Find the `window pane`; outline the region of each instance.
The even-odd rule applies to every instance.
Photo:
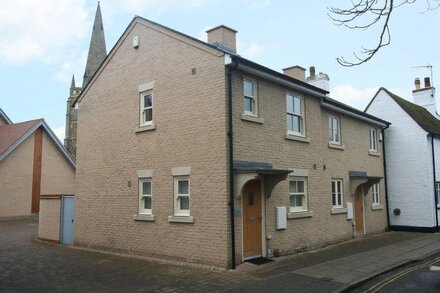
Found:
[[[332,181],[332,193],[333,195],[336,191],[336,182],[334,181]]]
[[[293,131],[293,116],[288,114],[287,117],[287,127],[288,131]]]
[[[296,193],[297,191],[296,185],[296,181],[290,181],[289,184],[289,192],[292,193]]]
[[[300,193],[304,193],[304,181],[297,181],[297,192]]]
[[[244,100],[244,110],[249,112],[253,112],[253,99],[245,97]]]
[[[301,124],[300,117],[294,116],[292,116],[293,122],[293,128],[292,130],[296,132],[301,132]]]
[[[294,112],[300,114],[301,114],[302,110],[301,112],[301,99],[298,97],[294,97]]]
[[[152,198],[148,196],[149,197],[145,197],[143,198],[144,204],[144,209],[151,209],[152,203]]]
[[[189,184],[188,180],[179,180],[178,183],[178,194],[186,194],[190,193],[188,191],[188,182]]]
[[[152,109],[150,108],[151,109],[146,109],[144,112],[145,122],[153,121],[152,120]]]
[[[289,95],[287,95],[286,98],[286,102],[287,112],[292,113],[293,113],[294,109],[293,111],[293,96]]]
[[[342,193],[341,182],[342,181],[337,181],[337,191],[339,194]]]
[[[142,194],[145,195],[151,195],[151,182],[143,182],[142,185]]]
[[[336,194],[333,193],[332,196],[332,205],[336,205]]]
[[[189,210],[189,197],[185,196],[181,196],[183,197],[179,197],[180,205],[180,210]]]
[[[151,94],[147,95],[145,95],[144,98],[144,107],[151,107],[152,105],[152,100],[153,98]]]
[[[290,198],[290,206],[293,207],[302,207],[303,205],[303,195],[291,195]]]
[[[342,205],[342,200],[340,191],[337,195],[337,205]]]
[[[248,194],[248,205],[250,206],[254,205],[254,194],[255,193],[251,192]]]
[[[247,96],[251,96],[253,97],[254,95],[253,82],[246,80],[244,80],[244,95]]]

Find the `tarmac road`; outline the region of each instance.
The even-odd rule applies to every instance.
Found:
[[[440,292],[440,254],[436,254],[422,261],[405,266],[387,273],[372,280],[352,292],[366,292],[370,293],[381,292]]]

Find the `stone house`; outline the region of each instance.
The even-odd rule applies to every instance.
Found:
[[[221,26],[209,30],[207,43],[140,17],[135,17],[77,99],[73,103],[78,109],[77,140],[77,175],[74,245],[133,253],[231,268],[248,258],[293,253],[348,239],[360,234],[381,232],[387,228],[387,223],[381,133],[387,122],[329,98],[327,91],[305,82],[305,70],[297,65],[280,73],[241,57],[236,52],[235,30]],[[316,76],[309,76],[310,83]]]
[[[389,202],[390,228],[394,230],[433,232],[438,231],[440,212],[440,176],[438,166],[440,166],[440,121],[436,113],[435,89],[431,86],[428,77],[424,88],[420,88],[420,82],[416,79],[416,88],[413,92],[414,104],[396,95],[384,88],[380,88],[367,107],[366,112],[391,122],[391,126],[385,130],[386,168]]]
[[[0,108],[0,218],[20,216],[24,216],[39,212],[40,194],[73,194],[75,187],[75,163],[48,125],[43,119],[34,120],[18,123],[13,123]]]

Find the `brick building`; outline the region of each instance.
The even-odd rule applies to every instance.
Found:
[[[75,187],[75,163],[53,132],[43,119],[33,120],[14,124],[0,108],[0,218],[21,216],[25,216],[39,212],[40,194],[73,194]]]
[[[234,30],[223,25],[209,30],[207,43],[140,17],[135,17],[74,103],[78,107],[77,180],[75,220],[75,245],[114,250],[232,268],[247,258],[291,253],[323,246],[363,234],[384,231],[387,225],[381,132],[389,123],[329,98],[326,91],[306,82],[305,70],[297,65],[280,73],[243,58],[236,53]],[[313,74],[307,79],[312,83],[318,79],[320,84],[326,80]]]

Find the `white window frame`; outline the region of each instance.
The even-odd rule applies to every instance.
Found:
[[[307,183],[307,177],[290,177],[289,180],[289,206],[289,210],[291,213],[308,211],[308,204]],[[290,183],[293,182],[299,182],[299,181],[303,182],[304,190],[304,192],[290,192]],[[302,195],[303,197],[303,205],[298,207],[299,206],[292,206],[291,203],[291,197],[297,195]]]
[[[341,179],[332,179],[331,182],[332,186],[331,184],[332,203],[332,207],[335,208],[343,208],[344,206],[344,201],[343,188],[344,190],[343,180]],[[333,186],[335,186],[335,193],[333,193]],[[340,193],[340,201],[338,196]],[[339,186],[338,188],[338,183],[340,183]],[[334,201],[335,203],[335,204],[333,203]]]
[[[243,113],[246,115],[254,116],[258,116],[258,107],[257,88],[257,81],[253,79],[246,77],[243,80]],[[248,82],[252,83],[253,95],[246,95],[245,90],[245,83]],[[251,102],[252,111],[247,111],[245,108],[245,100],[250,98]]]
[[[369,131],[369,148],[371,152],[377,152],[377,132],[376,128],[370,128]]]
[[[440,207],[440,181],[438,181],[435,183],[436,189],[437,203],[437,207]]]
[[[329,142],[333,144],[341,144],[341,126],[340,119],[337,117],[333,115],[329,115],[328,123],[329,137]],[[334,121],[336,121],[337,125],[336,129],[334,129]]]
[[[174,179],[174,215],[177,216],[190,216],[191,205],[190,190],[190,177],[188,176],[175,176]],[[179,181],[188,181],[188,194],[179,194],[178,185],[179,185]],[[180,207],[180,199],[183,197],[188,197],[188,210],[182,210]]]
[[[138,214],[152,215],[153,201],[153,191],[152,178],[139,178],[139,204],[139,209]],[[150,184],[150,194],[144,194],[143,191],[143,183],[145,182],[149,182]],[[149,197],[151,201],[151,209],[145,209],[145,204],[144,202],[146,197]]]
[[[380,206],[381,199],[380,198],[380,187],[378,183],[376,183],[371,187],[372,199],[372,205],[375,206]]]
[[[287,92],[285,96],[286,98],[286,121],[287,133],[291,135],[301,136],[305,136],[305,129],[304,108],[304,99],[300,96]],[[289,120],[290,116],[299,117],[300,127],[300,132],[294,131],[289,129]],[[293,107],[293,112],[288,111],[288,96],[292,97],[293,104],[292,109]],[[300,112],[295,112],[294,106],[295,104],[295,99],[299,99],[300,101]]]
[[[154,113],[154,99],[153,90],[146,90],[148,91],[141,92],[140,95],[140,126],[148,126],[153,125]],[[152,105],[150,106],[145,106],[144,101],[145,101],[144,97],[148,95],[151,95],[152,99]],[[145,114],[147,110],[150,110],[151,108],[151,116],[152,116],[150,121],[146,121],[146,113],[144,117],[144,112]]]

